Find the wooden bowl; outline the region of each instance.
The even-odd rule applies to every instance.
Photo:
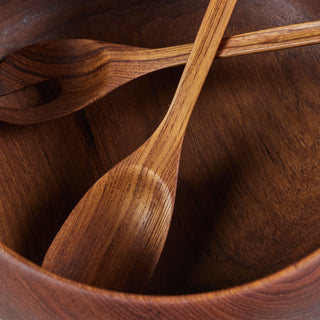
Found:
[[[84,110],[62,119],[25,127],[0,123],[0,316],[1,320],[56,319],[202,319],[320,319],[320,214],[320,107],[319,103],[320,47],[316,46],[221,60],[215,62],[191,119],[184,145],[174,217],[165,249],[153,278],[143,294],[129,294],[94,288],[58,277],[43,270],[39,265],[52,239],[68,214],[89,187],[107,170],[138,147],[155,129],[166,112],[178,82],[182,67],[160,71],[127,84]],[[60,1],[13,0],[0,3],[0,58],[30,43],[55,38],[90,38],[145,47],[157,47],[192,42],[208,1],[190,0],[141,1],[137,0],[70,0]],[[228,35],[270,27],[320,19],[319,0],[239,0],[227,31]]]

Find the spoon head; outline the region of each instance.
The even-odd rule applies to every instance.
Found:
[[[64,277],[99,287],[130,292],[140,290],[150,278],[160,257],[167,235],[172,215],[174,200],[168,188],[158,175],[151,171],[137,166],[126,166],[120,163],[101,178],[87,193],[81,200],[70,215],[56,236],[45,256],[43,263],[44,268]]]
[[[39,43],[26,47],[7,57],[0,65],[0,120],[17,124],[27,124],[41,122],[64,116],[82,108],[119,86],[110,75],[110,51],[116,55],[116,50],[111,51],[110,46],[114,49],[122,46],[116,45],[110,45],[99,41],[76,39],[68,39]],[[46,84],[51,84],[56,82],[55,86],[61,90],[53,90]],[[43,96],[49,96],[51,99],[43,99]]]

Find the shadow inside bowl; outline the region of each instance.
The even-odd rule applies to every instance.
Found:
[[[233,58],[215,62],[191,119],[184,143],[174,216],[167,243],[158,267],[145,293],[171,295],[203,292],[232,287],[263,277],[294,263],[319,247],[320,242],[318,209],[320,196],[319,179],[320,134],[319,95],[319,45],[280,52]],[[182,71],[181,67],[154,73],[131,82],[85,109],[65,118],[25,127],[0,123],[0,211],[0,241],[28,259],[40,265],[47,248],[68,214],[93,183],[110,168],[143,143],[159,124],[167,110]],[[80,1],[81,6],[70,0],[58,4],[54,1],[39,3],[35,9],[44,9],[43,19],[27,19],[24,32],[19,39],[19,32],[0,36],[8,46],[0,49],[3,56],[24,45],[37,41],[62,37],[93,38],[113,42],[153,47],[192,41],[206,2],[165,1],[131,2]],[[264,3],[248,0],[238,5],[227,32],[233,33],[268,27],[281,22],[292,23],[314,18],[319,14],[314,1],[307,4],[304,11],[295,10],[301,7],[296,1],[271,1]],[[20,19],[25,5],[21,4],[17,9],[14,19]],[[195,22],[185,28],[186,20]],[[121,24],[124,16],[128,19],[125,24]],[[258,10],[253,15],[251,5]],[[41,24],[45,25],[41,29],[34,28]],[[15,26],[22,32],[21,25]]]

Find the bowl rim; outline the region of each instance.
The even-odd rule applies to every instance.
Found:
[[[44,269],[40,266],[29,260],[5,245],[0,240],[0,261],[6,255],[16,267],[26,273],[31,273],[41,279],[45,279],[51,282],[55,282],[61,286],[67,286],[72,289],[84,291],[90,294],[96,294],[116,300],[141,303],[141,299],[154,303],[176,304],[180,302],[206,300],[210,300],[237,295],[242,293],[260,289],[272,283],[283,280],[285,278],[289,277],[298,271],[309,267],[316,263],[318,269],[320,264],[320,247],[295,262],[277,271],[263,277],[241,284],[226,288],[210,291],[197,293],[170,295],[164,295],[129,293],[100,288],[81,283],[73,280],[62,277]],[[318,259],[319,263],[317,264]]]

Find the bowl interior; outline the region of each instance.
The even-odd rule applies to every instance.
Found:
[[[184,143],[174,216],[166,245],[158,267],[145,292],[154,294],[196,293],[226,288],[254,280],[279,270],[297,261],[319,247],[320,165],[319,61],[320,46],[312,46],[290,50],[216,60],[207,80],[191,119]],[[0,123],[0,242],[39,265],[51,241],[68,214],[86,191],[100,176],[144,142],[161,121],[172,98],[181,74],[182,66],[153,73],[127,84],[83,110],[61,119],[30,126],[17,126]],[[89,38],[137,46],[156,47],[192,42],[208,1],[124,1],[65,1],[58,4],[54,0],[39,2],[28,11],[24,8],[30,1],[21,2],[15,9],[8,7],[15,15],[4,15],[0,27],[8,31],[0,33],[0,43],[6,43],[0,50],[0,58],[32,42],[61,38]],[[288,24],[314,20],[320,15],[318,0],[271,0],[266,2],[245,0],[238,3],[226,33],[228,35]]]

